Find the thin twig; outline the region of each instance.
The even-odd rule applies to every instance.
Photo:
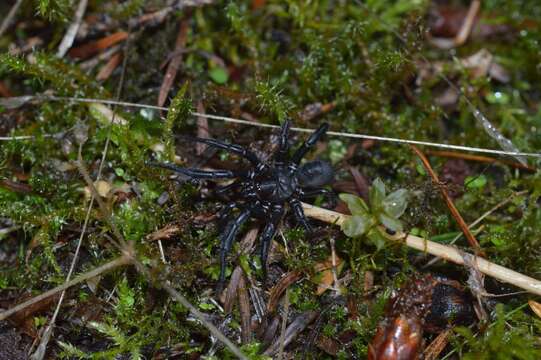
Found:
[[[15,4],[12,7],[0,26],[0,37],[1,37],[11,24],[14,19],[17,12],[23,1],[24,0],[17,0]]]
[[[478,242],[474,236],[469,229],[465,222],[460,213],[454,204],[446,188],[440,181],[437,175],[431,166],[429,161],[425,155],[418,148],[413,145],[410,145],[412,149],[418,156],[422,162],[425,168],[433,180],[440,190],[445,201],[453,217],[454,217],[462,231],[466,237],[471,247],[472,247],[476,254],[481,254],[482,251]]]
[[[421,145],[439,148],[473,152],[512,156],[519,156],[541,158],[541,153],[535,153],[514,151],[510,151],[454,145],[415,140],[403,139],[362,134],[328,131],[326,134],[330,136],[335,136],[358,139],[365,139],[406,144]],[[127,107],[142,108],[167,111],[168,108],[151,105],[126,102],[102,99],[86,98],[64,97],[45,95],[38,95],[32,96],[28,95],[23,97],[25,102],[36,101],[70,101],[82,103],[97,103],[122,106]],[[281,126],[262,123],[222,116],[192,112],[191,115],[238,124],[267,128],[279,129]],[[314,132],[314,129],[292,127],[291,131],[310,133]],[[17,98],[0,98],[0,106],[5,101],[12,101]]]
[[[460,250],[455,247],[437,243],[420,237],[401,232],[398,232],[394,235],[385,235],[388,240],[397,242],[452,262],[461,265],[465,265],[467,259],[475,262],[479,271],[503,282],[508,283],[534,294],[541,295],[541,281],[522,274]],[[351,216],[318,207],[309,204],[303,203],[303,209],[306,215],[315,219],[332,224],[340,225]],[[386,234],[385,229],[381,228],[381,233]]]
[[[81,0],[78,6],[74,15],[74,19],[68,28],[60,44],[57,52],[57,56],[61,58],[64,57],[67,52],[71,47],[77,34],[78,30],[80,26],[85,12],[88,4],[88,0]]]
[[[469,229],[473,229],[476,226],[487,217],[497,210],[502,207],[508,203],[517,196],[524,195],[528,193],[528,189],[520,192],[514,193],[510,196],[499,203],[487,211],[474,221],[470,224],[468,226]],[[428,262],[423,268],[429,267],[440,260],[439,258],[434,258]],[[464,233],[460,233],[448,243],[451,245],[457,242]]]
[[[16,313],[30,306],[56,294],[84,281],[97,276],[120,266],[126,265],[130,263],[130,259],[126,256],[121,256],[86,273],[82,274],[67,282],[52,289],[15,306],[1,313],[0,314],[0,321],[4,320]]]
[[[455,38],[455,46],[459,46],[465,43],[469,36],[480,8],[481,2],[480,0],[473,0],[469,8],[464,22],[459,32]]]
[[[169,92],[173,84],[180,66],[182,63],[182,54],[177,54],[179,55],[173,57],[169,62],[159,93],[158,100],[157,102],[158,106],[163,106],[167,100]],[[175,45],[175,51],[184,49],[187,39],[188,32],[189,28],[188,24],[188,20],[181,20],[180,26]]]
[[[281,330],[280,337],[279,342],[280,340],[279,350],[277,358],[278,360],[282,360],[283,359],[283,355],[285,344],[285,337],[287,325],[288,316],[289,312],[289,288],[287,288],[285,294],[284,299],[283,318],[282,316]]]
[[[337,269],[336,271],[337,266],[336,255],[335,245],[335,241],[334,237],[331,237],[330,240],[331,249],[331,253],[332,269],[331,268],[333,278],[335,295],[338,296],[340,295],[341,291],[339,284],[339,280],[337,274]]]
[[[493,164],[502,164],[506,165],[523,170],[535,172],[536,170],[534,167],[527,165],[514,161],[510,161],[503,159],[498,159],[485,156],[469,154],[461,153],[447,151],[443,151],[427,150],[426,154],[434,156],[453,158],[461,159],[471,161],[481,162]]]

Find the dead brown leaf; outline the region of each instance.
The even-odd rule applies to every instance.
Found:
[[[116,52],[109,60],[99,71],[96,77],[97,81],[102,81],[108,79],[113,72],[118,66],[121,62],[123,56],[121,52]]]
[[[330,255],[329,258],[323,262],[317,263],[314,267],[315,271],[319,273],[316,276],[318,286],[316,292],[317,295],[321,295],[328,289],[332,288],[334,280],[333,273],[333,265],[332,258]],[[343,260],[337,256],[335,258],[335,269],[337,277],[340,274],[342,267]]]
[[[128,32],[120,31],[95,41],[86,44],[79,47],[73,48],[68,53],[70,57],[75,58],[84,59],[96,54],[103,50],[108,48],[128,38]]]
[[[181,231],[181,227],[175,224],[167,224],[166,226],[152,233],[147,236],[147,240],[151,241],[164,240],[170,239],[173,236],[177,234]]]
[[[531,309],[537,316],[541,318],[541,305],[540,303],[533,300],[529,300],[528,303]]]

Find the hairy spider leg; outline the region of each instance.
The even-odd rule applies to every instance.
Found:
[[[280,135],[279,140],[279,145],[274,156],[274,159],[277,165],[280,166],[284,164],[287,161],[289,148],[288,141],[289,132],[290,126],[290,121],[291,120],[287,119],[282,126]]]
[[[226,261],[226,257],[230,250],[237,233],[244,222],[249,219],[251,211],[250,209],[245,209],[233,220],[229,221],[220,240],[221,241],[220,254],[220,273],[218,287],[218,294],[222,290],[224,283],[225,279]]]
[[[336,207],[337,199],[335,193],[326,189],[318,189],[304,190],[299,188],[297,191],[301,200],[303,200],[313,198],[317,196],[322,195],[326,196],[327,198],[330,202],[331,208],[335,208]]]
[[[327,123],[323,123],[315,132],[311,134],[309,138],[299,147],[291,158],[291,162],[298,165],[302,159],[306,154],[317,142],[326,132],[330,126]]]
[[[235,144],[230,144],[217,140],[213,139],[209,139],[194,137],[188,137],[189,140],[206,144],[206,145],[221,149],[238,155],[243,157],[252,163],[254,166],[260,164],[260,161],[256,154],[250,151],[239,145]]]
[[[232,171],[228,170],[214,170],[210,171],[191,168],[186,168],[177,166],[173,164],[165,163],[150,163],[149,165],[163,168],[171,170],[176,172],[193,178],[206,179],[215,179],[234,178],[242,176],[241,172]]]
[[[260,259],[261,257],[261,264],[263,271],[263,278],[266,279],[267,275],[267,262],[268,254],[271,242],[275,235],[278,228],[279,223],[284,213],[284,207],[281,205],[275,205],[271,211],[270,220],[266,224],[263,230],[262,234],[260,238],[261,246]]]
[[[297,199],[293,198],[289,200],[289,204],[293,211],[295,217],[298,223],[304,227],[308,233],[312,233],[314,231],[313,230],[306,217],[303,210],[301,202]]]

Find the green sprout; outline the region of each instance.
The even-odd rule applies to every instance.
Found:
[[[357,238],[365,235],[372,242],[380,249],[384,246],[385,238],[378,225],[382,225],[387,229],[398,232],[403,230],[403,226],[399,219],[406,209],[408,198],[408,193],[406,189],[399,189],[389,194],[386,193],[385,184],[378,178],[373,183],[369,192],[370,208],[363,199],[351,194],[340,194],[340,199],[347,203],[352,216],[341,224],[342,231],[349,237]]]

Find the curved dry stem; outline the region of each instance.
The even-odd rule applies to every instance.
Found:
[[[523,289],[531,293],[541,296],[541,281],[496,264],[461,250],[453,246],[440,244],[420,237],[401,232],[394,235],[385,235],[388,240],[402,243],[410,247],[430,254],[451,262],[461,265],[465,265],[469,263],[474,263],[479,271],[500,281],[505,282]],[[340,225],[350,217],[344,214],[303,203],[303,208],[306,215],[312,218],[325,222]],[[383,234],[387,233],[383,230]]]

